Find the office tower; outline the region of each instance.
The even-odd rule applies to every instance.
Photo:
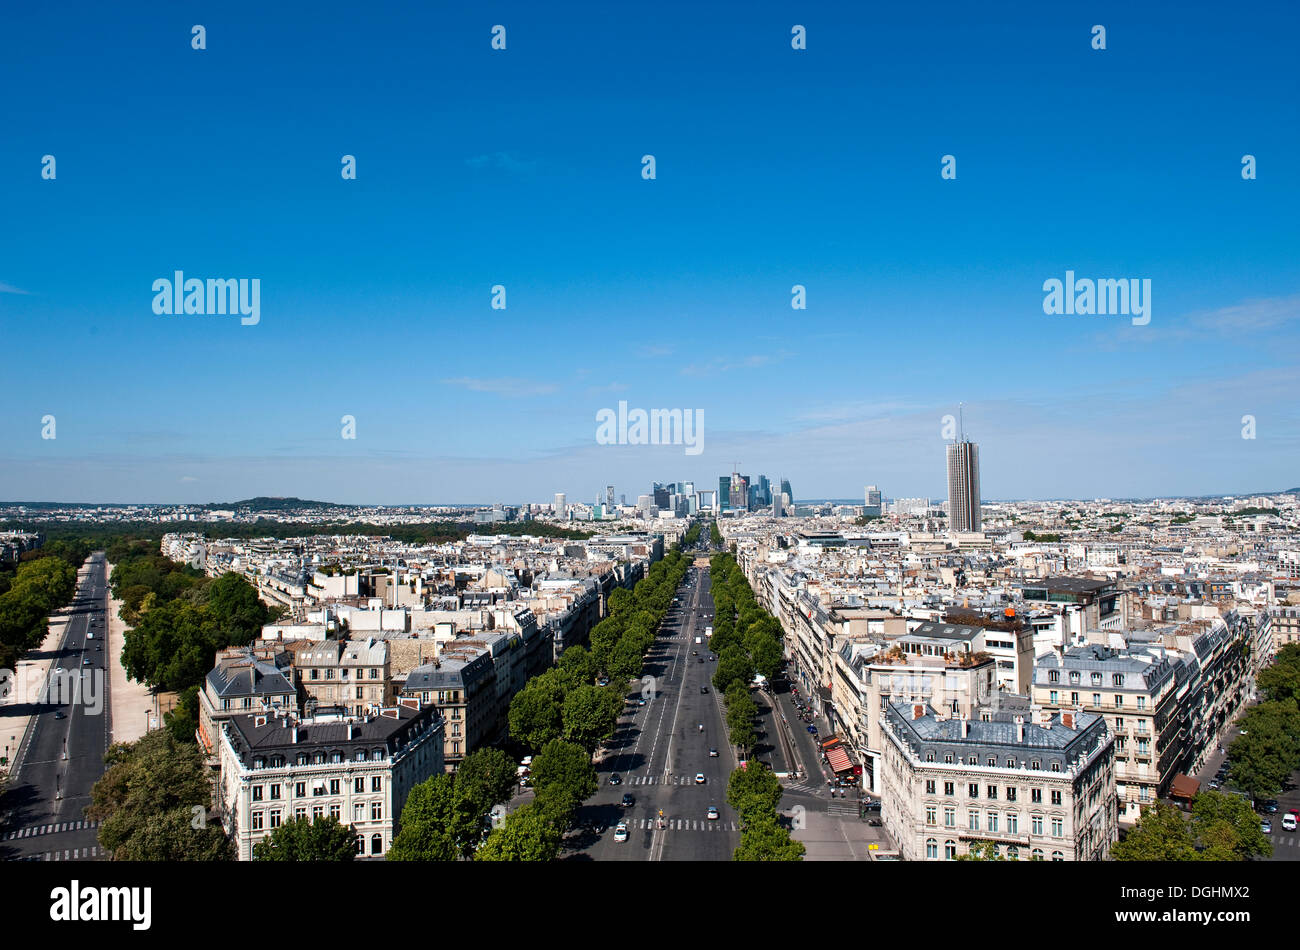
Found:
[[[718,482],[719,483],[717,500],[718,498],[717,509],[722,510],[729,508],[729,501],[731,478],[725,475],[719,477]]]
[[[792,489],[788,480],[782,478],[780,485],[780,489],[787,497],[785,501],[786,508],[793,505],[795,497],[793,494]]]
[[[668,489],[658,483],[655,483],[652,496],[654,505],[662,510],[668,508],[670,504],[670,493]]]
[[[879,516],[883,514],[882,505],[882,495],[876,486],[865,486],[864,495],[865,507],[864,516]]]
[[[923,514],[930,506],[930,500],[927,498],[897,498],[891,507],[895,515],[904,516],[915,514]]]
[[[612,508],[615,501],[614,486],[609,484],[606,488],[606,503],[607,507]]]
[[[774,497],[772,505],[774,517],[779,518],[783,516],[783,507],[782,503],[783,499],[783,493],[777,492]]]
[[[558,518],[565,518],[567,514],[566,494],[562,492],[557,492],[554,497],[554,509],[555,513]]]
[[[947,446],[947,464],[949,515],[949,529],[956,532],[977,532],[981,530],[981,514],[978,445],[963,438]]]
[[[772,495],[770,482],[767,476],[761,475],[758,480],[757,489],[757,506],[764,507],[772,504]]]
[[[682,488],[682,494],[689,495],[694,495],[695,491],[694,482],[685,482]]]
[[[749,480],[747,476],[742,476],[734,471],[731,477],[729,495],[730,493],[730,507],[739,510],[748,510],[750,506],[749,489]]]

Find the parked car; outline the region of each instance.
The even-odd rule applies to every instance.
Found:
[[[1286,831],[1293,832],[1297,830],[1297,816],[1293,813],[1288,813],[1282,817],[1282,828]]]
[[[1272,828],[1271,821],[1267,819],[1263,819],[1260,824],[1261,832],[1264,834],[1271,834]]]

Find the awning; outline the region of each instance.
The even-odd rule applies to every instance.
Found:
[[[837,773],[852,771],[853,767],[848,755],[843,748],[837,746],[831,748],[826,751],[828,761],[833,771]]]
[[[1170,787],[1170,797],[1190,800],[1196,796],[1199,790],[1199,783],[1192,777],[1179,773],[1174,778]]]

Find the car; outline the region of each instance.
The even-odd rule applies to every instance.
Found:
[[[699,655],[699,651],[695,650],[692,651],[692,656],[697,656]]]
[[[1288,813],[1282,817],[1282,826],[1284,830],[1291,832],[1297,831],[1297,819],[1295,813]]]
[[[610,776],[608,781],[611,786],[617,786],[622,784],[622,780],[618,773],[612,773]]]
[[[710,748],[708,753],[709,757],[718,757],[718,750],[715,748]]]
[[[60,676],[67,672],[64,668],[60,667],[56,667],[53,672],[55,676]]]
[[[707,811],[707,820],[717,820],[719,817],[718,809],[714,806],[710,806]]]
[[[520,776],[519,785],[520,788],[527,788],[531,787],[531,778],[527,775]]]
[[[54,716],[55,719],[66,719],[66,713],[61,709],[55,711]]]
[[[630,793],[624,793],[620,802],[622,807],[630,807],[634,806],[635,802],[634,796]]]
[[[701,694],[707,694],[709,691],[707,686],[701,686],[700,689]]]
[[[628,840],[628,828],[626,822],[620,821],[617,825],[614,832],[614,840],[617,842],[624,842]]]
[[[93,659],[87,657],[83,659],[83,666],[88,666],[93,665]]]
[[[525,755],[521,760],[521,765],[526,768],[530,768],[533,761],[533,755]]]
[[[1265,819],[1260,822],[1260,829],[1263,834],[1271,834],[1272,829],[1271,820]]]
[[[1279,808],[1278,802],[1273,799],[1263,801],[1262,810],[1266,813],[1272,814],[1277,812]]]
[[[703,657],[699,657],[698,660],[699,664],[700,662],[701,664],[705,662]]]
[[[646,706],[646,699],[642,697],[637,699],[637,706]]]
[[[716,656],[712,655],[711,654],[708,658],[710,662],[715,662],[716,660]]]
[[[98,652],[102,652],[102,645],[101,645],[97,643],[95,647],[96,651]]]
[[[806,727],[806,731],[811,734],[815,734],[819,731],[816,726],[810,725]]]
[[[1209,784],[1209,788],[1212,790],[1220,790],[1222,783],[1218,779],[1212,780]]]
[[[706,780],[704,773],[696,773],[694,780],[695,784],[705,784]]]

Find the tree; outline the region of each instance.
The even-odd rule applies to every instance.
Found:
[[[603,741],[613,735],[622,703],[621,697],[610,688],[601,688],[593,686],[581,686],[569,692],[564,701],[562,713],[564,738],[581,746],[590,753]]]
[[[493,830],[475,856],[477,861],[549,861],[554,859],[558,853],[562,833],[533,805],[526,805],[509,815],[501,826]]]
[[[271,620],[273,612],[260,601],[257,590],[238,573],[227,572],[206,586],[207,606],[213,618],[227,633],[227,645],[242,645],[252,641],[260,632],[262,626]]]
[[[212,786],[207,767],[195,743],[178,742],[168,730],[154,730],[133,743],[112,745],[104,757],[108,768],[91,790],[91,805],[85,809],[86,817],[100,822],[98,837],[101,845],[119,859],[148,860],[206,860],[227,855],[214,835],[224,838],[219,827],[202,820],[212,800]]]
[[[806,849],[803,844],[792,839],[788,830],[780,826],[773,815],[764,815],[747,822],[741,834],[741,841],[733,856],[735,861],[801,861]]]
[[[403,822],[402,826],[387,854],[387,861],[400,861],[443,862],[458,860],[461,852],[455,841],[450,835],[428,822]]]
[[[572,802],[573,807],[593,794],[597,786],[596,775],[590,753],[579,745],[561,740],[552,740],[535,756],[531,770],[532,780],[538,800],[550,799],[553,790],[561,790]],[[564,800],[551,799],[550,806],[551,813],[559,813]]]
[[[164,713],[164,726],[178,742],[197,743],[196,733],[199,723],[199,713],[198,686],[189,686],[178,695],[177,704],[173,710]]]
[[[471,799],[475,803],[475,808],[485,814],[494,806],[508,801],[513,793],[517,778],[514,764],[502,749],[491,747],[484,747],[467,754],[455,772],[455,788],[458,793]]]
[[[560,658],[559,664],[560,668],[570,672],[577,683],[592,684],[600,671],[592,653],[581,645],[574,645],[565,649]]]
[[[458,779],[450,774],[443,773],[430,777],[412,788],[400,816],[400,829],[394,841],[394,848],[400,844],[399,853],[407,860],[444,860],[430,855],[441,854],[442,843],[432,832],[444,835],[453,843],[459,854],[468,858],[479,844],[485,830],[487,813],[491,806],[482,807],[475,794],[466,794],[457,788]]]
[[[511,701],[509,715],[509,728],[511,736],[534,752],[563,734],[562,708],[564,699],[564,690],[548,672],[535,677]]]
[[[989,841],[987,842],[975,842],[971,844],[968,852],[957,856],[956,860],[965,861],[1004,861],[1008,859],[999,852],[995,842]]]
[[[783,791],[779,782],[771,772],[753,763],[746,767],[734,770],[729,777],[727,796],[728,803],[746,823],[774,813],[779,804]]]
[[[1250,857],[1268,857],[1272,855],[1271,843],[1261,830],[1259,819],[1248,803],[1237,796],[1209,790],[1197,795],[1192,804],[1193,829],[1205,849],[1201,856],[1210,860],[1244,860]]]
[[[269,861],[354,861],[357,851],[358,834],[353,827],[343,825],[331,816],[323,816],[314,820],[304,817],[289,819],[253,846],[254,860]]]
[[[1172,805],[1158,801],[1154,806],[1144,809],[1138,821],[1122,840],[1115,843],[1111,849],[1111,857],[1117,861],[1188,861],[1196,859],[1195,842],[1191,828],[1181,812]]]

